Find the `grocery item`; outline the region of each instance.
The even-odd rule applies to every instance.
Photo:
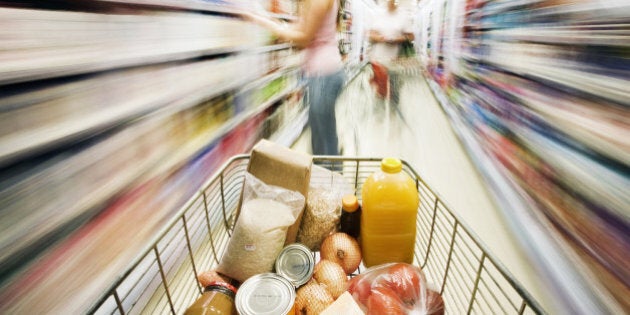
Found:
[[[196,300],[185,312],[184,315],[235,315],[236,311],[234,299],[237,291],[233,286],[224,282],[217,282],[211,284],[205,288],[204,292],[201,297]]]
[[[340,296],[334,302],[319,315],[366,315],[349,293],[346,291]]]
[[[307,246],[313,251],[318,251],[324,239],[331,233],[336,232],[341,214],[341,204],[337,193],[327,188],[316,187],[309,190],[308,198],[301,225],[297,237],[297,241]]]
[[[311,280],[305,285],[298,289],[296,300],[296,314],[303,315],[318,315],[334,302],[334,300],[328,291],[315,280]]]
[[[334,299],[337,299],[342,293],[346,291],[348,285],[348,281],[346,273],[340,265],[331,261],[325,259],[320,261],[315,265],[313,277],[320,285],[324,286]]]
[[[296,191],[303,195],[307,200],[309,187],[312,161],[312,157],[289,149],[285,147],[263,139],[256,144],[252,150],[247,170],[251,174],[266,184],[281,187],[291,191]],[[289,226],[286,232],[286,237],[284,245],[295,243],[297,235],[302,219],[302,212],[300,212],[297,217],[294,223]],[[237,213],[237,217],[240,216],[240,209]]]
[[[354,192],[354,187],[340,174],[329,170],[320,166],[313,165],[311,171],[311,179],[309,185],[309,194],[307,200],[307,204],[297,238],[298,242],[305,244],[313,251],[318,251],[322,242],[328,235],[337,231],[339,226],[339,221],[341,216],[342,198],[344,194],[348,194]]]
[[[366,309],[368,314],[398,314],[402,315],[415,314],[429,314],[436,315],[444,313],[444,304],[440,294],[429,289],[424,274],[420,268],[406,263],[391,263],[370,268],[359,275],[352,278],[349,284],[348,291],[362,308]]]
[[[278,256],[275,263],[275,272],[279,275],[290,281],[295,287],[299,287],[309,281],[313,275],[315,263],[314,257],[308,247],[297,243],[295,244],[287,245]]]
[[[197,279],[202,287],[206,287],[213,283],[217,282],[221,282],[228,283],[232,285],[237,285],[234,280],[230,279],[230,278],[225,276],[218,273],[214,270],[210,270],[208,271],[202,272],[197,275]]]
[[[360,226],[360,219],[362,211],[356,196],[352,194],[349,194],[342,197],[342,211],[340,219],[340,232],[343,232],[355,238],[359,238]]]
[[[272,271],[276,259],[284,246],[287,230],[296,220],[304,207],[304,198],[301,194],[278,187],[267,185],[250,174],[245,172],[245,179],[243,195],[243,202],[240,215],[236,223],[226,251],[222,257],[217,271],[229,277],[242,282],[254,275]]]
[[[236,308],[239,315],[280,315],[289,314],[293,315],[294,311],[294,304],[296,301],[296,294],[294,286],[286,279],[274,273],[265,273],[251,277],[241,285],[236,295]]]
[[[362,258],[361,249],[357,240],[345,233],[338,232],[330,235],[326,238],[322,244],[320,254],[322,259],[329,260],[338,264],[342,267],[345,273],[349,274],[356,270],[359,266]]]
[[[436,291],[429,289],[426,296],[426,310],[429,311],[428,315],[444,315],[445,311],[444,301],[441,295]]]
[[[411,263],[413,259],[416,231],[416,219],[419,202],[418,194],[415,183],[407,174],[402,171],[402,164],[400,160],[392,158],[384,158],[381,163],[381,170],[370,175],[362,187],[362,196],[363,200],[360,230],[360,236],[363,259],[365,266],[369,267],[390,262],[402,262]]]

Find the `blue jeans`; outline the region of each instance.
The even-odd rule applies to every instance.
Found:
[[[337,72],[329,75],[309,77],[307,86],[308,90],[309,104],[309,123],[311,130],[312,153],[315,155],[339,155],[338,141],[335,110],[335,106],[337,99],[340,94],[344,84],[345,74],[342,69]]]

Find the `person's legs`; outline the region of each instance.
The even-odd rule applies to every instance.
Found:
[[[308,86],[309,100],[309,124],[311,128],[311,132],[312,150],[314,155],[339,155],[335,110],[336,101],[343,87],[344,75],[342,70],[337,73],[325,76],[310,78]]]

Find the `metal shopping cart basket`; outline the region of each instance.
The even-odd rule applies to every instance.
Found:
[[[181,314],[200,296],[202,289],[195,276],[200,272],[215,268],[227,246],[235,220],[235,215],[248,162],[250,156],[240,155],[229,160],[178,213],[174,219],[159,233],[157,238],[120,278],[112,286],[94,306],[90,313],[103,314]],[[429,281],[438,287],[445,302],[446,314],[543,314],[543,310],[531,296],[477,239],[475,235],[448,209],[440,198],[407,163],[403,162],[403,168],[416,182],[421,202],[417,219],[417,234],[414,263],[423,269]],[[361,186],[370,174],[380,168],[380,158],[315,157],[314,161],[321,165],[335,164],[335,169],[341,168],[342,175],[352,183],[359,194]],[[312,181],[331,182],[326,178],[311,178]]]

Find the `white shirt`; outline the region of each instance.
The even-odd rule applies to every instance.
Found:
[[[392,39],[401,36],[406,33],[413,33],[412,26],[412,20],[410,15],[406,13],[403,9],[399,8],[393,11],[389,11],[387,7],[380,6],[376,11],[371,20],[370,30],[377,31],[387,39]],[[374,61],[387,62],[391,61],[397,58],[399,54],[401,45],[399,44],[377,43],[376,42],[372,44],[370,52],[370,59]]]

